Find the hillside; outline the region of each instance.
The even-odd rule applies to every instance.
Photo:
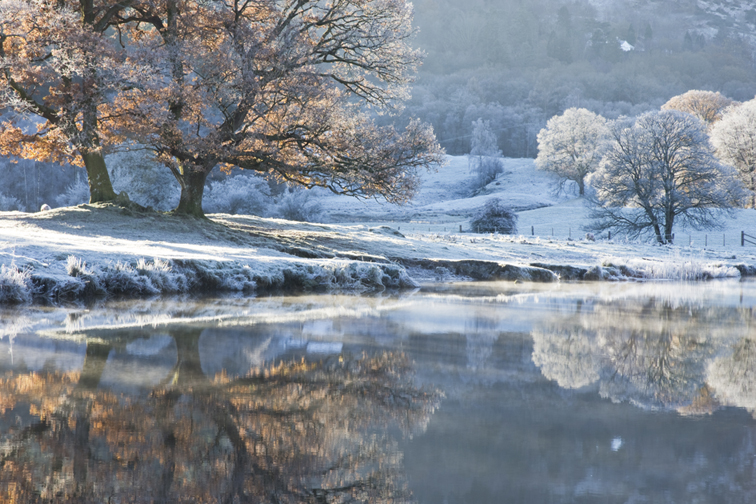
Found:
[[[502,0],[419,0],[415,2],[415,23],[420,31],[415,42],[427,55],[401,121],[416,116],[432,124],[438,137],[449,154],[469,153],[472,122],[480,118],[489,121],[505,157],[535,157],[537,150],[536,136],[548,119],[570,107],[583,107],[611,119],[623,115],[632,116],[659,107],[672,97],[693,89],[712,90],[739,101],[752,99],[756,93],[756,68],[754,64],[756,12],[752,3],[743,1],[645,0],[626,1]]]

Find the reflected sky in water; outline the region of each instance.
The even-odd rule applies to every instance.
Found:
[[[501,283],[443,285],[396,295],[313,295],[254,298],[119,300],[88,306],[17,308],[3,311],[0,326],[0,457],[3,498],[84,502],[103,500],[149,502],[419,502],[423,503],[552,502],[756,502],[756,332],[753,313],[756,283],[727,281],[691,284],[659,283],[526,285]]]

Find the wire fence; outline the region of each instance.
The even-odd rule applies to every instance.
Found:
[[[719,248],[731,248],[756,246],[756,234],[751,234],[743,230],[739,231],[730,230],[720,234],[715,232],[711,233],[702,232],[682,233],[676,233],[672,235],[672,241],[675,245],[697,247],[708,249]],[[534,238],[556,240],[574,240],[632,242],[637,240],[628,240],[623,236],[607,232],[595,235],[581,231],[579,226],[573,227],[527,225],[521,226],[515,236],[529,236]],[[391,221],[390,225],[395,226],[400,232],[412,234],[439,234],[443,233],[478,234],[491,234],[473,229],[466,225],[453,221],[442,222],[426,220],[414,221]]]

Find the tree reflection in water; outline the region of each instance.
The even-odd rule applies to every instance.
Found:
[[[533,361],[545,376],[566,388],[578,388],[597,383],[601,396],[617,402],[627,401],[645,408],[673,409],[686,414],[709,413],[724,405],[738,406],[756,409],[756,347],[750,323],[751,314],[730,308],[694,306],[651,298],[644,301],[628,300],[595,305],[592,310],[578,309],[571,316],[546,322],[532,332],[534,340]]]
[[[390,433],[396,425],[405,435],[424,429],[439,400],[438,392],[420,390],[412,385],[409,362],[405,356],[389,353],[356,359],[343,356],[316,363],[306,361],[283,363],[254,370],[246,377],[230,380],[224,373],[209,379],[202,373],[198,345],[201,329],[181,329],[170,333],[176,344],[177,360],[167,377],[146,396],[124,396],[98,387],[113,345],[95,340],[88,342],[82,372],[66,373],[53,372],[8,374],[0,383],[0,486],[0,502],[273,502],[282,503],[411,502],[396,439]]]
[[[719,399],[729,405],[745,408],[756,418],[756,334],[743,338],[731,347],[731,352],[716,358],[708,367],[707,380],[715,391]]]

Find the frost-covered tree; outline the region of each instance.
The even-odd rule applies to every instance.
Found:
[[[591,198],[593,223],[589,228],[595,231],[616,230],[634,237],[651,232],[660,244],[672,243],[675,223],[696,229],[714,228],[720,225],[720,216],[742,203],[747,194],[733,169],[718,162],[713,153],[704,124],[691,115],[677,111],[668,110],[643,114],[633,124],[617,120],[612,129],[613,140],[598,169],[589,179],[596,193]]]
[[[112,39],[114,20],[136,0],[3,0],[0,4],[0,109],[11,110],[0,128],[0,153],[27,159],[75,164],[87,168],[91,202],[113,200],[116,196],[107,173],[103,152],[104,140],[100,130],[101,107],[117,83],[121,55]]]
[[[587,175],[596,170],[601,160],[605,146],[609,137],[609,130],[605,119],[601,116],[582,108],[569,108],[560,116],[554,116],[548,122],[546,127],[538,133],[538,154],[535,161],[537,168],[555,173],[559,178],[559,191],[563,189],[565,182],[572,181],[577,184],[580,197],[585,194],[585,180]]]
[[[752,207],[756,208],[756,98],[737,106],[731,107],[726,110],[721,120],[713,126],[710,133],[711,141],[715,148],[719,159],[737,169],[744,184],[752,193],[750,203]]]
[[[725,109],[737,102],[735,102],[717,92],[698,90],[691,90],[674,97],[661,106],[662,110],[676,110],[693,115],[703,122],[710,126],[720,120]]]
[[[489,122],[480,118],[472,123],[472,128],[471,147],[469,161],[471,170],[475,173],[478,187],[482,187],[494,180],[498,174],[503,171],[503,165],[500,158],[502,153],[497,144],[497,139],[492,130]]]
[[[388,111],[406,99],[410,78],[420,60],[420,52],[410,47],[412,9],[404,0],[337,0],[329,3],[312,0],[253,0],[241,2],[202,2],[195,0],[145,0],[134,7],[134,15],[121,17],[123,39],[134,42],[130,63],[140,78],[112,104],[113,130],[150,147],[161,162],[168,166],[182,188],[177,213],[203,215],[202,200],[206,177],[216,166],[241,168],[269,174],[281,180],[309,187],[323,186],[337,193],[364,197],[381,196],[392,202],[405,202],[416,190],[415,170],[444,161],[431,127],[412,120],[404,131],[376,125],[365,109],[369,106]]]

